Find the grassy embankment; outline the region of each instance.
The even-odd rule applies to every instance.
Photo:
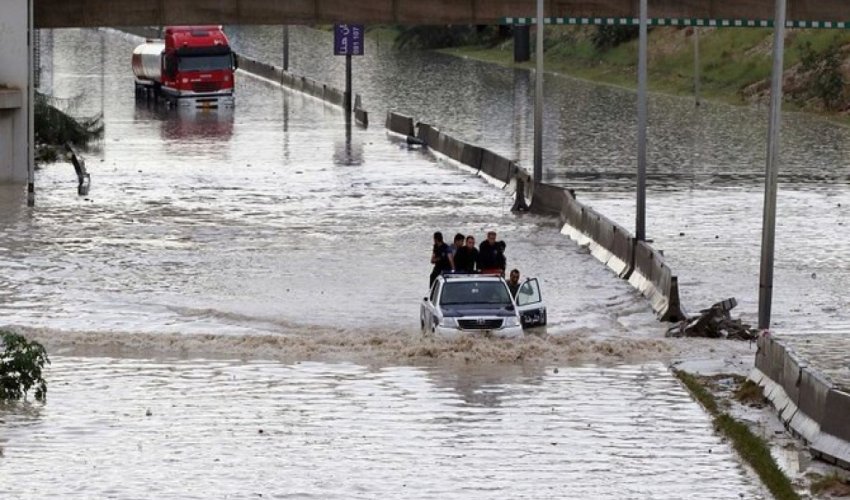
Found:
[[[748,28],[703,28],[700,33],[701,97],[736,104],[766,100],[772,66],[772,30]],[[785,93],[786,109],[830,114],[850,124],[850,92],[834,80],[830,90],[839,94],[827,105],[813,80],[826,72],[842,75],[845,82],[850,83],[850,34],[842,30],[789,30],[786,42],[785,63]],[[546,30],[546,70],[588,80],[630,88],[636,87],[637,41],[633,40],[609,49],[598,49],[592,42],[592,27],[552,27]],[[676,95],[694,94],[694,54],[693,29],[657,28],[651,31],[649,39],[649,81],[651,90]],[[513,41],[508,39],[495,47],[469,46],[441,49],[446,53],[514,67],[533,68],[534,61],[518,64],[513,63]],[[823,68],[831,48],[838,68]]]
[[[749,428],[743,423],[738,421],[723,410],[715,397],[702,379],[682,371],[676,370],[675,374],[689,390],[693,396],[705,409],[712,417],[715,429],[727,437],[736,451],[754,470],[765,485],[777,500],[795,500],[800,498],[793,488],[790,480],[778,466],[771,455],[769,447],[765,441],[751,432]],[[738,392],[738,397],[742,399],[748,399],[753,397],[751,384],[743,383]]]

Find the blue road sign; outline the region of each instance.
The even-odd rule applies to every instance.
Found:
[[[346,55],[361,56],[364,52],[364,42],[363,38],[364,32],[364,26],[360,24],[336,24],[334,27],[334,55]]]

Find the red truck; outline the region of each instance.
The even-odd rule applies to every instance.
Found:
[[[163,40],[149,40],[133,49],[132,66],[135,77],[136,94],[161,98],[171,105],[192,106],[203,108],[212,108],[233,106],[234,75],[236,60],[221,26],[174,26],[165,28]]]

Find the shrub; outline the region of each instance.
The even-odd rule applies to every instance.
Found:
[[[26,397],[29,390],[35,387],[34,395],[37,401],[45,401],[47,390],[46,383],[42,376],[42,370],[45,364],[50,364],[45,348],[37,342],[28,340],[21,335],[6,331],[0,330],[0,400],[18,400]]]
[[[607,50],[616,47],[621,44],[632,40],[638,38],[639,34],[639,26],[604,25],[599,25],[591,36],[591,40],[595,48],[599,50]]]
[[[510,32],[504,29],[482,25],[449,25],[445,26],[427,25],[414,25],[416,26],[399,27],[400,31],[395,43],[396,47],[400,49],[435,49],[456,47],[466,45],[485,45],[492,46],[510,36]]]
[[[59,108],[56,100],[37,92],[34,101],[34,123],[36,147],[36,163],[56,161],[58,157],[58,150],[62,149],[67,142],[83,148],[87,147],[90,142],[103,136],[104,128],[102,117],[98,116],[87,118],[75,118]]]
[[[799,47],[801,67],[803,71],[811,73],[811,94],[822,101],[826,110],[834,110],[838,108],[841,102],[845,84],[841,68],[842,60],[839,45],[834,43],[820,52],[813,49],[811,42],[806,42]]]

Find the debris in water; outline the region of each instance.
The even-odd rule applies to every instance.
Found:
[[[723,338],[752,341],[758,339],[758,330],[745,323],[738,319],[732,319],[730,312],[737,304],[736,298],[730,298],[713,305],[708,309],[700,311],[700,315],[680,322],[668,329],[666,336],[671,337],[694,337]]]

